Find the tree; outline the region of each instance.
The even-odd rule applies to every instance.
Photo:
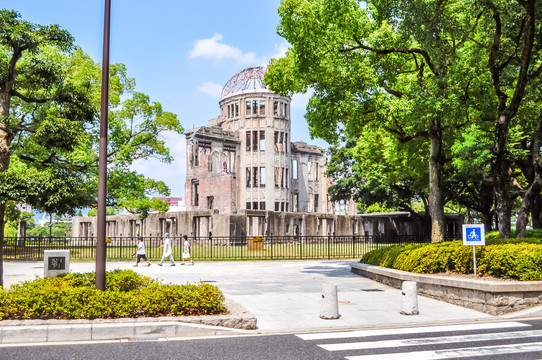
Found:
[[[0,9],[0,278],[0,287],[3,281],[4,208],[8,201],[27,202],[37,209],[50,213],[75,213],[76,209],[96,204],[99,131],[98,110],[100,106],[101,66],[73,45],[70,34],[54,25],[48,26],[37,25],[21,20],[19,13]],[[124,64],[113,64],[110,71],[110,114],[108,162],[113,174],[109,177],[109,204],[126,207],[144,214],[153,208],[166,209],[164,202],[146,200],[148,193],[170,194],[165,183],[146,178],[128,169],[132,161],[153,156],[167,162],[172,160],[161,136],[166,130],[181,133],[183,129],[175,115],[164,111],[159,103],[150,101],[148,96],[134,91],[135,81],[127,76]]]
[[[487,233],[492,229],[494,211],[493,208],[494,202],[493,187],[493,183],[490,176],[490,172],[492,137],[492,123],[488,121],[484,123],[478,124],[473,124],[464,128],[461,135],[452,146],[452,154],[451,169],[446,175],[448,187],[447,197],[452,202],[466,207],[468,216],[472,219],[472,210],[480,213]]]
[[[471,207],[475,206],[489,218],[493,204],[501,237],[510,237],[511,213],[515,196],[530,194],[521,213],[531,207],[536,213],[542,198],[534,177],[525,173],[527,182],[533,182],[532,191],[524,191],[518,187],[517,169],[513,152],[518,150],[511,141],[510,127],[518,124],[518,114],[529,113],[534,120],[538,111],[524,111],[526,95],[534,104],[541,102],[536,89],[542,72],[542,13],[540,2],[535,0],[448,1],[330,0],[305,1],[283,0],[279,9],[281,20],[278,31],[291,45],[286,57],[270,62],[266,80],[273,90],[288,94],[313,88],[314,94],[309,102],[307,117],[313,135],[334,142],[341,132],[359,136],[363,127],[371,124],[396,136],[397,141],[402,143],[424,137],[430,145],[429,172],[429,210],[432,219],[433,241],[438,240],[442,225],[442,208],[447,200],[464,201]],[[474,174],[449,165],[452,155],[450,151],[462,138],[461,130],[468,127],[481,129],[491,137],[490,157],[484,165],[482,181],[469,182]],[[535,126],[522,135],[532,140]],[[467,199],[469,192],[483,201],[472,202]],[[488,184],[492,187],[492,202],[488,201]],[[535,175],[532,161],[530,173]]]
[[[466,41],[476,28],[478,14],[470,12],[469,3],[456,1],[452,7],[441,1],[393,1],[319,0],[313,1],[283,0],[279,9],[281,20],[278,31],[291,45],[285,58],[271,60],[265,79],[271,89],[286,95],[313,88],[314,94],[309,102],[307,116],[312,135],[321,137],[332,143],[337,141],[338,134],[343,132],[359,136],[361,129],[369,124],[392,135],[402,144],[418,139],[426,140],[428,149],[428,208],[432,223],[432,241],[441,241],[444,236],[444,169],[449,157],[449,150],[458,129],[467,124],[472,89],[481,90],[486,82],[481,81],[484,73],[479,61],[483,58],[482,51]]]
[[[520,109],[529,85],[539,79],[542,72],[542,11],[540,2],[535,0],[518,0],[514,1],[497,1],[481,2],[479,12],[486,14],[480,20],[480,36],[472,39],[479,47],[488,53],[487,67],[491,75],[491,83],[497,100],[496,115],[494,126],[494,140],[492,152],[491,174],[494,182],[495,208],[498,219],[499,233],[500,238],[509,238],[511,234],[511,219],[512,203],[510,195],[513,190],[510,174],[511,165],[507,153],[507,144],[510,125]]]
[[[46,168],[51,169],[54,164],[62,163],[62,152],[72,150],[77,139],[76,134],[84,132],[84,124],[94,117],[94,111],[84,93],[66,78],[66,59],[73,46],[73,40],[70,34],[54,25],[48,26],[37,25],[21,20],[19,14],[13,11],[0,10],[0,209],[0,286],[3,286],[3,265],[4,221],[6,204],[8,200],[25,201],[31,196],[37,196],[40,190],[48,188],[54,171],[42,171]],[[19,156],[13,154],[11,144],[24,138],[30,144],[41,144],[35,149],[40,157],[25,159],[38,167],[27,166]]]
[[[542,110],[537,118],[535,131],[529,142],[525,141],[524,145],[529,152],[523,167],[523,173],[528,183],[524,192],[522,201],[516,225],[516,237],[525,237],[525,232],[528,222],[529,216],[532,212],[533,224],[539,215],[537,212],[541,208],[535,208],[536,199],[541,196],[542,184],[542,158],[540,150],[542,146]]]
[[[426,158],[427,149],[418,141],[414,141],[404,144],[398,144],[393,137],[383,132],[366,130],[362,132],[357,141],[349,140],[338,146],[331,146],[328,152],[330,156],[327,171],[334,180],[334,184],[329,188],[333,200],[347,200],[351,197],[363,207],[370,206],[377,203],[384,208],[399,211],[407,211],[415,214],[412,204],[413,199],[419,199],[427,204],[427,184],[424,180],[427,174],[426,167],[422,166],[425,161],[410,161],[409,159],[416,156],[421,159]]]

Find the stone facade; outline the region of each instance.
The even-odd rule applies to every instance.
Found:
[[[187,131],[187,175],[185,187],[188,211],[216,210],[220,214],[237,214],[244,210],[330,214],[334,211],[328,197],[329,182],[325,175],[326,159],[321,148],[301,142],[291,142],[290,98],[278,95],[261,86],[262,77],[265,72],[265,68],[248,68],[237,74],[226,84],[220,101],[221,115],[209,121],[209,125]],[[263,235],[264,229],[254,222],[254,232]]]

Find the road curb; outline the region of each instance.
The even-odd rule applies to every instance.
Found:
[[[5,320],[0,322],[0,344],[31,343],[74,341],[111,340],[127,339],[132,340],[146,340],[164,338],[175,338],[239,334],[254,333],[250,330],[256,330],[257,319],[239,304],[231,300],[226,300],[224,304],[229,313],[225,315],[192,316],[178,317],[105,319],[87,320],[82,319],[74,320]]]

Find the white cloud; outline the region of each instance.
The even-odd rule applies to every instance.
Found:
[[[291,105],[294,108],[300,108],[305,109],[308,103],[308,102],[314,91],[310,88],[306,93],[298,93],[294,94],[292,98]]]
[[[189,59],[202,58],[213,59],[218,60],[231,59],[240,64],[253,64],[261,62],[261,59],[257,59],[255,52],[243,52],[242,50],[221,42],[222,38],[223,38],[221,34],[216,34],[212,37],[206,39],[196,40],[193,48],[189,54]]]
[[[198,91],[202,92],[216,98],[220,98],[222,90],[223,90],[223,85],[222,85],[215,83],[207,82],[205,82],[197,87]]]
[[[270,57],[276,59],[281,58],[286,56],[286,53],[289,48],[290,44],[288,42],[284,41],[283,41],[279,44],[274,46],[277,52],[273,55]]]

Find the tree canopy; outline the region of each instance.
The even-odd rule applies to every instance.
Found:
[[[523,112],[534,124],[540,101],[535,89],[540,72],[540,1],[433,1],[283,0],[279,8],[280,22],[277,32],[291,44],[284,58],[270,60],[265,80],[272,90],[288,95],[313,89],[306,116],[312,135],[329,141],[335,154],[341,147],[354,148],[349,153],[355,163],[346,174],[338,172],[333,156],[330,163],[331,174],[339,175],[334,191],[342,196],[368,188],[373,192],[381,188],[381,200],[390,195],[397,186],[410,189],[411,193],[404,196],[427,197],[426,208],[431,216],[433,241],[443,240],[443,207],[450,201],[490,216],[495,209],[502,237],[509,236],[511,199],[522,194],[515,185],[520,183],[513,165],[513,153],[526,160],[526,149],[521,150],[511,138],[510,127]],[[532,139],[534,126],[530,124],[513,133],[525,139]],[[523,99],[527,97],[534,97],[528,106]]]
[[[55,25],[39,25],[24,21],[16,11],[0,10],[0,287],[2,279],[2,251],[5,207],[9,201],[24,202],[39,210],[49,213],[74,213],[79,208],[91,206],[96,203],[97,191],[100,94],[101,90],[101,65],[95,62],[78,47],[69,33]],[[108,205],[145,215],[150,209],[167,210],[167,203],[154,199],[147,199],[152,194],[169,195],[169,190],[163,182],[148,178],[129,169],[133,161],[153,157],[169,163],[172,159],[163,138],[164,132],[182,133],[183,129],[175,114],[163,110],[160,103],[151,101],[150,97],[135,90],[135,80],[129,77],[123,64],[112,64],[110,70],[108,158]]]

